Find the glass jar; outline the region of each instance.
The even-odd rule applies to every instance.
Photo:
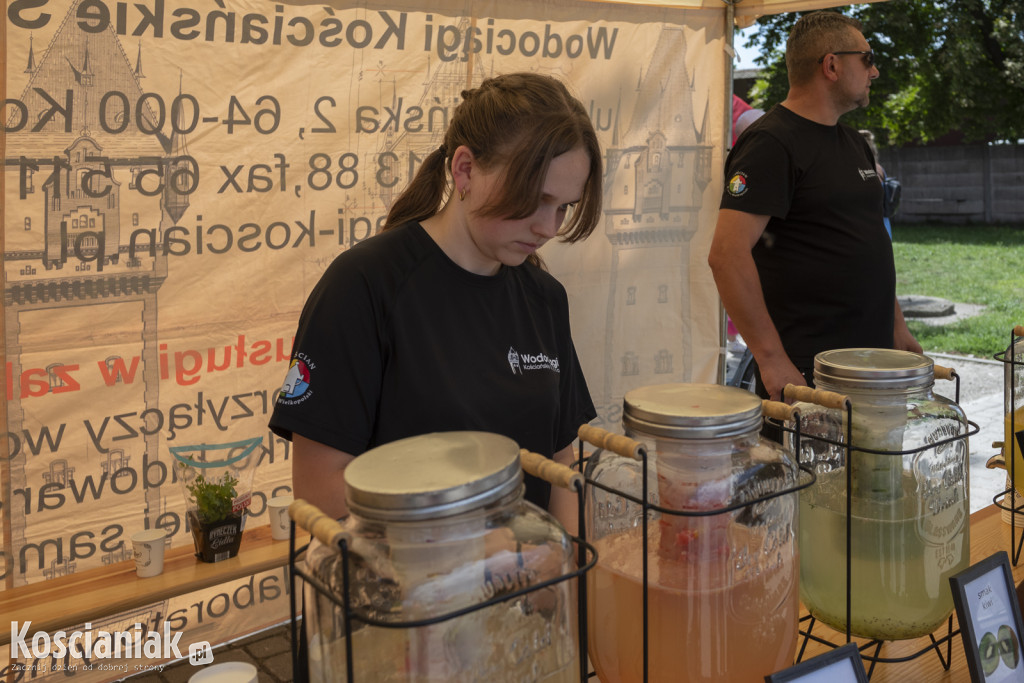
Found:
[[[850,488],[850,630],[853,635],[882,640],[908,639],[932,633],[954,610],[948,577],[970,566],[967,425],[964,414],[957,404],[933,393],[934,369],[931,359],[916,353],[884,349],[841,349],[819,353],[815,359],[814,379],[817,389],[845,395],[853,409],[848,469],[846,438],[847,411],[804,403],[796,404],[803,418],[800,462],[814,466],[818,482],[800,493],[800,595],[812,616],[837,630],[847,631],[847,484]]]
[[[386,627],[442,616],[574,572],[571,538],[550,514],[522,498],[523,480],[517,444],[504,436],[479,432],[449,432],[412,437],[375,448],[354,459],[346,469],[346,497],[350,512],[337,534],[347,542],[350,607],[356,615],[384,623],[376,626],[357,619],[351,622],[353,675],[358,682],[545,681],[579,681],[574,581],[562,581],[432,625]],[[342,557],[338,545],[313,542],[307,554],[307,569],[323,588],[306,583],[305,615],[311,681],[346,681],[346,631],[344,622]]]
[[[596,567],[588,573],[588,652],[601,683],[643,681],[643,534],[647,535],[647,595],[648,681],[683,683],[757,680],[792,663],[798,635],[798,567],[795,537],[797,500],[794,492],[763,500],[764,496],[792,488],[798,480],[798,467],[780,445],[761,439],[762,401],[750,392],[720,385],[666,384],[632,390],[624,396],[623,426],[627,436],[645,445],[648,463],[648,502],[658,508],[649,511],[646,532],[642,507],[643,473],[641,461],[602,449],[587,461],[586,527],[599,556]],[[750,503],[729,512],[725,507]]]

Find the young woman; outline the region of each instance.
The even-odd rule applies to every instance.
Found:
[[[278,398],[270,424],[275,433],[293,440],[293,492],[336,517],[345,515],[344,470],[353,457],[377,445],[426,432],[479,429],[509,436],[522,447],[571,463],[576,429],[596,416],[571,338],[565,289],[543,269],[536,250],[553,237],[573,243],[588,236],[599,221],[603,170],[596,133],[584,108],[557,79],[529,72],[487,78],[478,88],[464,91],[439,149],[430,154],[391,210],[382,233],[343,252],[329,267],[307,301],[298,326],[289,375]],[[556,493],[550,505],[547,484],[528,476],[527,498],[549,509],[574,530],[575,499],[565,492]]]

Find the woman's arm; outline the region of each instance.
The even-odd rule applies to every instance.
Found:
[[[326,514],[336,519],[347,516],[348,512],[345,497],[344,471],[354,456],[324,444],[305,438],[298,434],[293,434],[292,471],[292,488],[296,499],[303,499],[317,507]]]

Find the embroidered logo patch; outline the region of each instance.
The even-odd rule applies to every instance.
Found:
[[[726,188],[729,194],[737,197],[742,195],[746,192],[748,188],[746,175],[742,172],[737,172],[729,181]]]
[[[291,360],[289,369],[278,396],[278,401],[286,405],[293,405],[304,400],[309,389],[311,381],[311,368],[315,368],[314,364],[307,362],[308,358],[296,357]]]
[[[514,347],[510,347],[507,357],[512,373],[522,375],[525,371],[540,370],[547,370],[555,372],[560,372],[560,366],[558,357],[552,358],[543,353],[532,354],[528,353],[521,353],[516,351]]]

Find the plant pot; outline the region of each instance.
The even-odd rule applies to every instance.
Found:
[[[234,557],[238,552],[240,546],[244,524],[243,514],[232,515],[223,520],[213,523],[206,523],[200,521],[195,511],[188,511],[189,519],[197,556],[200,560],[211,563]]]

